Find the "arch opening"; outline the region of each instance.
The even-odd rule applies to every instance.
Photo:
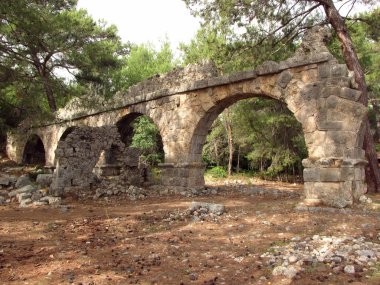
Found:
[[[34,134],[28,140],[24,148],[22,163],[24,164],[28,164],[45,165],[46,161],[45,154],[45,149],[42,141],[40,137],[39,136]]]
[[[139,165],[143,164],[149,167],[154,167],[164,161],[165,153],[164,154],[163,141],[160,132],[158,128],[151,118],[141,113],[135,112],[127,115],[118,121],[116,125],[122,142],[128,147],[136,149],[140,152],[139,157]]]
[[[225,176],[238,173],[246,173],[266,179],[290,182],[302,182],[302,175],[303,169],[302,160],[308,156],[304,135],[301,124],[283,102],[269,97],[261,97],[247,98],[249,95],[223,101],[206,112],[197,125],[191,138],[189,159],[192,163],[203,162],[206,166],[206,171],[215,176]]]
[[[70,133],[71,134],[75,129],[78,129],[78,127],[74,126],[70,127],[68,127],[62,134],[60,137],[59,141],[63,141],[66,140],[66,139]]]

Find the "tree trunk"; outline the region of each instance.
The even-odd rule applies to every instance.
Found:
[[[362,69],[346,25],[343,19],[340,15],[334,4],[331,0],[318,0],[319,3],[323,4],[327,19],[334,29],[335,30],[339,40],[342,44],[343,56],[347,65],[348,69],[354,72],[355,81],[358,85],[358,89],[362,92],[362,94],[359,100],[364,106],[368,107],[368,99],[367,88],[364,73]],[[364,143],[363,147],[366,153],[366,156],[369,163],[365,174],[369,193],[370,192],[380,192],[380,176],[378,168],[376,152],[373,139],[370,130],[368,119],[367,117],[364,127],[365,127]]]
[[[232,169],[233,151],[234,153],[233,145],[232,128],[230,118],[230,114],[229,109],[226,109],[226,114],[224,122],[224,126],[226,130],[227,134],[228,142],[229,155],[228,166],[228,175],[230,176],[232,173]]]
[[[216,165],[219,166],[220,166],[219,157],[218,147],[216,142],[215,140],[213,144],[214,148],[215,155],[216,161]]]
[[[372,108],[373,106],[373,111],[375,119],[375,122],[372,123],[374,123],[376,127],[375,128],[375,132],[373,136],[375,142],[378,142],[380,138],[379,126],[379,122],[378,120],[380,112],[379,105],[377,100],[371,100]]]
[[[45,64],[41,63],[36,53],[34,53],[33,55],[32,53],[33,63],[39,75],[46,93],[48,104],[51,111],[51,112],[55,112],[57,110],[56,101],[54,95],[53,89],[50,82],[49,73]]]
[[[240,171],[240,157],[241,147],[239,144],[238,149],[237,160],[237,164],[236,171],[238,174]]]
[[[55,112],[57,109],[56,103],[53,91],[50,84],[49,79],[44,76],[42,76],[42,79],[44,87],[47,97],[47,99],[51,112]]]

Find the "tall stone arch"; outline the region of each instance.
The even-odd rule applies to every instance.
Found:
[[[350,205],[366,191],[364,176],[364,167],[366,163],[362,149],[363,139],[363,123],[366,116],[366,108],[358,102],[361,93],[356,89],[345,64],[340,64],[329,52],[324,42],[328,35],[328,31],[320,27],[316,27],[306,35],[301,46],[293,57],[283,62],[267,62],[254,71],[242,72],[229,77],[210,79],[205,87],[183,94],[179,98],[180,102],[175,112],[180,119],[174,117],[172,124],[182,126],[173,130],[172,134],[177,140],[169,143],[171,156],[171,160],[162,165],[164,180],[169,185],[188,187],[202,187],[204,183],[201,150],[209,127],[218,114],[225,108],[241,99],[260,96],[269,97],[285,102],[302,126],[309,154],[308,158],[303,161],[305,186],[305,201],[310,204],[323,204],[338,207],[344,207]]]

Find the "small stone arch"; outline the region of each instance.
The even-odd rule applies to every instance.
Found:
[[[46,161],[46,157],[45,148],[42,139],[36,134],[32,134],[28,139],[25,145],[23,152],[22,163],[25,164],[34,164],[45,165]]]

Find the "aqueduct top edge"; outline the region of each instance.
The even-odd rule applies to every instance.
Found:
[[[75,98],[71,101],[63,108],[57,111],[55,120],[47,123],[34,126],[21,125],[20,127],[31,128],[58,124],[124,108],[136,104],[147,102],[174,95],[213,87],[225,85],[272,74],[279,73],[285,70],[303,66],[323,63],[334,59],[323,42],[324,36],[315,36],[321,34],[321,29],[317,30],[310,31],[311,36],[306,35],[304,40],[294,56],[279,62],[269,61],[265,62],[256,69],[252,70],[237,72],[229,75],[219,76],[215,66],[210,62],[205,62],[198,64],[189,65],[184,68],[179,68],[165,74],[155,76],[137,84],[132,86],[126,91],[118,92],[113,98],[106,100],[102,97],[93,95],[80,98]],[[323,29],[322,34],[327,32]]]

